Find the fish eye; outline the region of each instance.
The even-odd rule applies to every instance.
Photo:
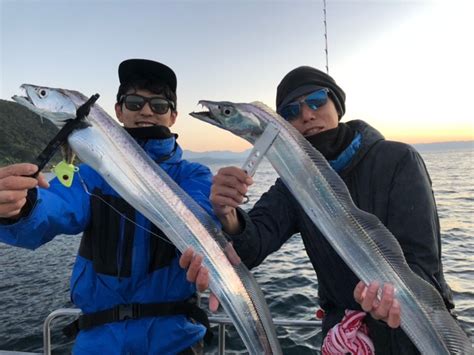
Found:
[[[38,88],[37,91],[38,95],[42,98],[46,98],[48,95],[48,91],[46,89],[42,88]]]
[[[220,107],[222,114],[226,116],[229,116],[233,114],[233,107],[231,106],[225,105],[227,106],[224,106]]]

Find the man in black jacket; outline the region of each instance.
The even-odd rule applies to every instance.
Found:
[[[410,268],[439,291],[449,309],[453,308],[451,291],[444,278],[441,257],[440,227],[430,179],[422,158],[411,146],[402,143],[386,141],[380,133],[363,121],[357,120],[344,123],[339,122],[345,111],[345,94],[332,77],[312,67],[299,67],[288,73],[278,85],[276,103],[278,113],[304,135],[313,146],[321,152],[347,185],[354,203],[361,209],[377,216],[396,238],[400,244]],[[271,253],[277,250],[294,234],[300,233],[308,255],[317,274],[320,306],[326,312],[323,321],[323,336],[344,317],[346,310],[363,310],[371,314],[364,319],[377,354],[411,354],[419,353],[404,332],[399,328],[401,311],[397,301],[393,299],[393,287],[384,284],[382,300],[377,301],[376,295],[380,285],[374,283],[366,287],[346,265],[299,205],[280,179],[260,199],[248,214],[239,208],[252,180],[243,170],[235,167],[228,167],[220,170],[214,178],[211,193],[211,203],[225,230],[233,240],[233,244],[240,257],[249,268],[257,266]],[[189,266],[188,279],[192,281],[199,280],[198,288],[205,288],[207,280],[201,275],[199,262],[192,261],[192,251],[187,251],[181,260],[181,266]]]

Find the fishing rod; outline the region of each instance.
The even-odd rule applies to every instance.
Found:
[[[92,106],[97,100],[101,96],[98,94],[91,96],[88,101],[87,101],[77,109],[75,118],[67,121],[67,123],[56,135],[47,145],[41,153],[36,157],[34,162],[38,167],[38,171],[31,176],[36,178],[40,172],[52,158],[56,152],[66,141],[68,137],[75,129],[82,128],[88,124],[84,124],[84,119],[89,113]]]
[[[325,47],[326,67],[326,71],[328,75],[329,73],[328,52],[328,43],[327,24],[327,17],[326,4],[326,0],[323,0],[323,17],[324,27]]]

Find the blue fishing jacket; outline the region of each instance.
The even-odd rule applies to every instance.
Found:
[[[35,205],[29,215],[10,225],[0,225],[0,241],[11,245],[34,249],[51,240],[58,234],[75,235],[84,232],[72,274],[70,284],[72,302],[86,314],[108,309],[121,304],[174,302],[189,299],[196,292],[195,285],[186,281],[186,271],[178,266],[179,252],[167,239],[162,232],[118,195],[99,174],[87,165],[81,165],[70,188],[66,188],[55,178],[48,189],[38,188]],[[73,353],[156,354],[176,353],[197,343],[205,335],[205,326],[193,323],[183,315],[162,317],[152,317],[109,323],[78,333]],[[177,145],[175,137],[138,141],[144,149],[200,206],[213,216],[209,198],[212,175],[208,168],[200,164],[182,160],[182,149]],[[166,156],[171,156],[163,162],[158,162]]]

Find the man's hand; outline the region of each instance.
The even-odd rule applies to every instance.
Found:
[[[240,231],[240,227],[236,211],[235,209],[243,202],[249,186],[253,183],[253,179],[242,169],[235,167],[226,167],[220,169],[217,174],[213,177],[213,183],[211,187],[210,201],[212,205],[215,214],[222,224],[224,231],[230,234],[235,234]]]
[[[209,286],[209,272],[207,268],[202,265],[203,258],[201,255],[194,253],[194,251],[190,246],[182,255],[179,260],[180,267],[188,270],[186,275],[189,282],[196,283],[196,287],[199,292],[205,291]]]
[[[199,292],[205,291],[209,286],[209,272],[207,268],[202,265],[203,257],[195,253],[193,249],[190,246],[182,255],[179,261],[180,267],[187,270],[187,279],[189,282],[196,283],[196,287]],[[229,243],[224,250],[224,251],[232,265],[238,265],[241,261],[231,243]],[[211,291],[209,298],[209,308],[212,313],[216,312],[219,306],[219,302],[216,296]]]
[[[0,218],[18,218],[21,210],[26,202],[27,191],[38,186],[48,188],[49,184],[42,173],[39,174],[37,178],[29,177],[30,176],[37,172],[38,168],[35,164],[23,163],[21,164],[15,164],[3,167],[0,168]]]
[[[384,284],[382,292],[382,296],[380,300],[378,300],[377,296],[380,287],[378,282],[373,282],[367,287],[364,282],[360,281],[354,289],[354,298],[361,306],[365,312],[369,312],[374,319],[384,321],[392,328],[398,328],[400,325],[400,316],[401,314],[399,302],[394,297],[394,287],[390,284]]]

